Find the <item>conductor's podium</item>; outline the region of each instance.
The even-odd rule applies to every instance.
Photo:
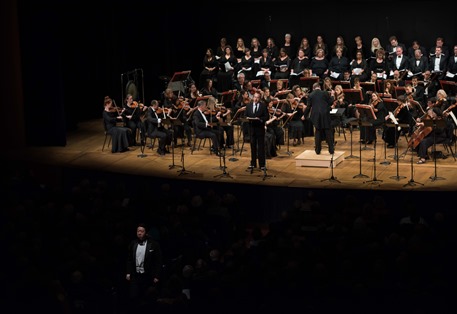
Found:
[[[332,155],[326,150],[322,150],[320,155],[316,154],[314,150],[306,150],[300,154],[295,158],[297,167],[318,167],[331,168],[331,163]],[[333,167],[335,167],[344,160],[344,151],[335,151],[333,157]]]

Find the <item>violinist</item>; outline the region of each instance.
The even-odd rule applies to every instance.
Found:
[[[163,119],[163,115],[162,108],[159,108],[159,102],[156,100],[151,100],[151,106],[148,108],[147,113],[148,128],[147,132],[149,138],[158,138],[159,144],[158,148],[157,153],[162,156],[170,152],[166,148],[166,146],[171,144],[171,132],[163,126],[162,122],[164,118]]]
[[[357,111],[355,106],[351,105],[345,98],[345,96],[342,85],[339,84],[334,87],[335,94],[333,103],[331,107],[333,109],[345,109],[340,119],[332,119],[332,124],[334,128],[339,125],[346,126],[349,122],[357,120],[355,116]]]
[[[417,97],[414,89],[412,85],[408,83],[408,84],[405,85],[405,92],[407,103],[407,107],[410,114],[410,119],[409,124],[410,126],[409,131],[409,136],[413,133],[416,122],[416,119],[421,116],[425,113],[423,106],[421,102],[421,97]]]
[[[404,123],[408,123],[410,119],[409,111],[407,108],[406,99],[406,95],[400,95],[396,100],[398,105],[392,113],[395,118],[399,124]],[[397,143],[401,133],[397,131],[396,128],[385,126],[383,134],[383,138],[387,145],[387,148],[394,148],[396,143]],[[384,118],[386,122],[394,123],[391,118],[388,112]]]
[[[179,105],[180,101],[180,100],[176,94],[174,93],[172,88],[166,88],[163,93],[162,106],[162,107],[167,109],[171,109],[171,111],[167,113],[171,115],[172,115],[172,112],[176,112],[177,110],[177,106]]]
[[[286,114],[286,113],[281,110],[281,104],[277,104],[274,106],[272,101],[268,102],[267,100],[270,93],[269,88],[263,88],[264,96],[267,95],[267,97],[262,98],[261,101],[267,104],[269,115],[269,119],[266,123],[266,157],[276,157],[276,145],[284,145],[284,130],[281,125],[281,121],[282,121]]]
[[[447,94],[444,89],[439,89],[436,94],[435,102],[431,101],[431,106],[429,102],[428,107],[437,107],[441,109],[442,110],[446,109],[449,105],[448,101],[447,100]]]
[[[117,108],[114,104],[112,99],[107,95],[104,100],[104,105],[103,118],[105,130],[106,133],[111,135],[112,139],[112,143],[111,148],[112,153],[120,152],[124,152],[129,150],[129,146],[133,146],[133,136],[130,128],[121,126],[117,126],[117,122],[121,122],[123,118]]]
[[[304,123],[303,125],[305,107],[303,103],[300,103],[300,99],[294,97],[293,93],[289,93],[286,97],[286,101],[283,106],[283,111],[289,116],[290,116],[288,125],[284,126],[288,128],[288,138],[293,140],[293,146],[301,145],[301,141],[304,136]]]
[[[183,139],[186,138],[187,140],[187,146],[192,147],[192,128],[190,120],[187,114],[190,110],[189,100],[186,98],[178,97],[177,106],[176,104],[175,110],[171,110],[170,114],[168,116],[172,122],[173,136],[173,141],[176,148],[178,139],[179,138]],[[190,88],[196,90],[195,86]],[[196,99],[193,102],[195,103]]]
[[[433,127],[425,126],[424,119],[440,120],[443,119],[443,111],[438,107],[434,107],[428,109],[426,114],[424,118],[419,118],[416,124],[417,128],[426,134],[423,138],[418,144],[415,148],[419,157],[417,164],[424,164],[428,158],[427,152],[429,147],[431,147],[435,143],[440,143],[446,139],[448,133],[447,129],[450,125],[450,121],[446,119],[445,127]]]
[[[127,94],[124,103],[124,110],[122,114],[124,122],[125,122],[127,127],[130,128],[134,137],[134,145],[139,145],[136,142],[136,137],[137,132],[139,132],[141,144],[145,144],[145,127],[141,117],[143,113],[147,109],[144,105],[133,100],[133,96],[131,94]]]
[[[219,131],[221,132],[220,145],[225,144],[225,147],[230,149],[233,147],[234,143],[234,129],[232,125],[230,124],[231,118],[231,108],[229,108],[223,105],[216,107],[216,118],[220,127]],[[223,134],[225,133],[226,138],[224,139]]]
[[[386,115],[388,115],[388,112],[383,102],[378,93],[374,92],[373,91],[367,105],[371,106],[376,118],[374,119],[372,116],[368,115],[363,116],[361,119],[371,123],[372,126],[362,127],[360,131],[360,137],[363,138],[363,142],[370,144],[376,141],[376,131],[378,127],[383,126],[385,119]]]
[[[217,130],[213,129],[209,120],[209,116],[205,114],[209,111],[207,107],[207,100],[200,100],[197,104],[197,108],[192,116],[195,135],[198,138],[210,138],[212,145],[211,150],[219,157],[219,135]]]
[[[245,113],[246,107],[251,101],[250,97],[249,96],[249,92],[245,90],[241,90],[240,96],[238,100],[235,104],[234,106],[235,116],[239,118],[245,117]],[[249,141],[249,126],[247,122],[242,122],[241,125],[242,132],[244,141]]]
[[[292,92],[294,96],[298,102],[298,107],[304,111],[306,108],[306,106],[308,98],[308,92],[303,89],[298,85],[294,85],[292,88]],[[303,137],[312,136],[314,136],[314,127],[311,122],[310,120],[306,119],[304,115],[301,118],[301,119],[303,126]]]

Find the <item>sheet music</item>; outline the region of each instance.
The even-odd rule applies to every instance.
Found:
[[[233,69],[232,68],[232,67],[228,61],[224,64],[225,66],[225,71],[227,72]]]
[[[264,76],[264,71],[258,71],[256,75],[257,76]]]
[[[386,79],[387,77],[387,75],[382,73],[378,73],[376,74],[377,78],[379,78]]]
[[[360,75],[362,71],[362,68],[354,68],[353,71],[355,75]]]
[[[446,77],[452,78],[456,75],[452,73],[448,71],[447,70]]]
[[[396,126],[397,124],[397,130],[400,131],[401,131],[401,127],[399,125],[398,121],[392,112],[389,111],[389,117],[393,122]]]
[[[333,71],[330,75],[330,77],[332,77],[336,79],[337,78],[340,76],[340,73],[334,72]]]
[[[338,111],[336,108],[335,109],[331,109],[330,114],[336,114]]]
[[[449,114],[452,118],[456,126],[457,126],[457,120],[453,112],[451,111],[450,110]]]

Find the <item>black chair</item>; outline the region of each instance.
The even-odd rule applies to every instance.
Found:
[[[105,123],[103,122],[104,129],[104,133],[105,135],[103,144],[102,148],[102,152],[103,152],[106,144],[107,144],[108,149],[111,143],[112,139],[112,138],[111,134],[108,133],[106,127]],[[108,140],[108,144],[107,142]]]

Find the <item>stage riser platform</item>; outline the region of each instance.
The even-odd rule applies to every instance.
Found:
[[[331,162],[332,156],[329,152],[325,151],[321,151],[321,154],[316,154],[314,150],[306,150],[300,154],[295,158],[297,167],[314,167],[331,168]],[[335,167],[344,160],[344,156],[345,152],[343,151],[335,151],[333,158],[333,167]]]

